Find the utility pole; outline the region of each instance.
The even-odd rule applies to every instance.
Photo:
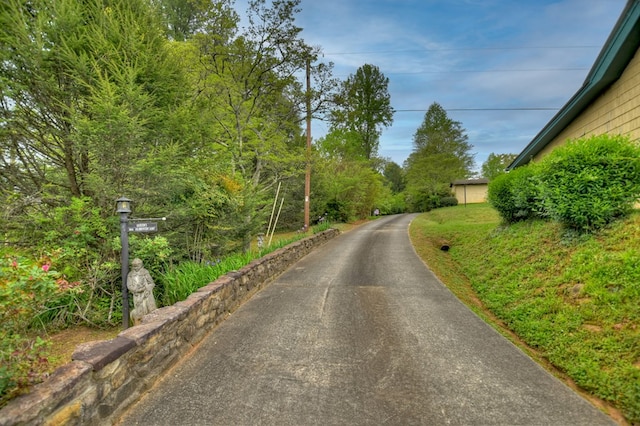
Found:
[[[306,153],[307,159],[305,179],[305,189],[304,212],[304,226],[305,230],[309,230],[310,208],[310,194],[311,172],[311,95],[310,72],[310,58],[307,58],[306,67]]]

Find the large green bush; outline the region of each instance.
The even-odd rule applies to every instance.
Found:
[[[444,187],[435,192],[431,192],[428,188],[414,188],[414,191],[407,192],[406,202],[409,211],[416,212],[427,212],[442,207],[447,207],[442,204],[444,198],[451,198],[451,193],[448,187]],[[446,200],[445,202],[450,206],[452,201]]]
[[[80,292],[68,293],[47,301],[47,309],[38,314],[38,321],[48,328],[64,327],[70,324],[86,323],[95,326],[112,326],[118,323],[120,312],[116,304],[120,302],[119,289],[120,266],[118,261],[119,251],[111,243],[118,230],[117,216],[113,215],[109,216],[88,197],[70,199],[69,205],[34,209],[31,213],[31,220],[25,224],[31,237],[30,254],[37,257],[40,253],[55,253],[57,270],[65,280],[79,284]]]
[[[447,196],[449,197],[442,197],[440,201],[440,207],[449,207],[456,206],[458,205],[458,201],[456,197],[452,196]]]
[[[488,201],[500,214],[503,219],[506,223],[512,223],[543,215],[540,198],[538,178],[536,165],[528,165],[513,170],[506,174],[500,175],[490,182],[488,189]]]
[[[546,215],[541,197],[538,164],[532,163],[525,167],[518,169],[514,174],[513,196],[515,205],[518,209],[518,218],[523,220],[532,218],[543,217]]]
[[[556,149],[540,163],[539,177],[541,194],[545,210],[551,218],[560,222],[568,228],[588,232],[596,230],[616,219],[629,213],[640,196],[640,146],[625,136],[601,135],[582,139],[572,140],[565,145]]]
[[[511,173],[498,176],[488,184],[487,201],[497,210],[504,221],[508,223],[514,222],[516,210],[512,194],[513,179]]]

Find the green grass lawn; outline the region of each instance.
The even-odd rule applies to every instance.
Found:
[[[539,356],[548,361],[584,390],[618,408],[630,423],[640,423],[640,211],[594,235],[569,234],[553,222],[530,221],[502,228],[498,214],[486,203],[440,209],[420,215],[413,221],[410,232],[416,250],[426,263],[459,298],[488,321],[504,325],[511,330]],[[444,241],[451,246],[447,253],[439,249]]]

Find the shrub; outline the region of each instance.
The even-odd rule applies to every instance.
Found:
[[[420,207],[419,211],[427,212],[438,208],[443,207],[443,200],[451,198],[448,188],[445,190],[441,190],[437,192],[431,193],[425,193],[422,198],[420,202]]]
[[[390,189],[385,187],[381,195],[376,201],[375,205],[379,210],[381,215],[399,214],[403,213],[407,210],[405,198],[406,194],[404,193],[397,193],[393,194]]]
[[[312,233],[315,234],[319,233],[332,228],[332,224],[327,220],[325,220],[312,227]]]
[[[597,230],[617,218],[627,215],[632,209],[634,203],[640,198],[640,147],[623,136],[600,135],[571,141],[555,150],[541,162],[540,176],[541,190],[544,206],[550,217],[560,222],[568,228],[586,232]]]
[[[513,223],[535,217],[542,216],[542,212],[538,182],[538,174],[536,165],[528,165],[513,170],[506,174],[500,175],[490,182],[488,189],[488,201],[499,213],[506,223]]]
[[[545,216],[542,200],[541,201],[539,174],[539,165],[532,163],[526,166],[516,169],[511,172],[513,181],[512,194],[514,205],[516,209],[516,219],[521,220]]]
[[[489,183],[487,194],[487,200],[491,206],[497,210],[504,222],[511,223],[515,221],[515,211],[516,211],[512,194],[513,180],[510,173],[498,176]]]
[[[325,210],[327,214],[328,219],[335,222],[340,222],[345,223],[349,221],[352,215],[349,210],[347,203],[334,198],[326,203],[326,207]]]
[[[50,206],[38,203],[30,212],[30,218],[25,225],[30,242],[28,251],[30,257],[37,258],[44,252],[56,258],[56,269],[61,277],[77,286],[74,292],[66,292],[46,301],[46,308],[37,314],[37,320],[48,327],[63,327],[68,324],[83,323],[95,326],[113,325],[119,313],[114,310],[119,302],[119,278],[120,268],[117,262],[117,253],[110,244],[118,228],[116,216],[108,216],[88,198],[72,198],[68,205]]]
[[[407,210],[406,200],[405,199],[406,195],[403,193],[399,193],[393,195],[389,201],[382,206],[381,210],[381,214],[385,215],[388,214],[398,214],[405,213]]]
[[[424,211],[430,211],[439,208],[440,206],[441,195],[437,194],[429,194],[424,198],[423,203],[423,207]]]
[[[7,254],[0,258],[0,318],[0,406],[13,397],[22,393],[31,385],[41,381],[47,366],[46,350],[48,343],[34,336],[34,320],[48,310],[48,304],[74,291],[75,285],[67,281],[57,272],[52,269],[52,257],[45,257],[35,260],[14,254]]]
[[[457,198],[452,196],[447,196],[449,197],[444,197],[440,199],[440,207],[450,207],[457,206],[458,202]]]

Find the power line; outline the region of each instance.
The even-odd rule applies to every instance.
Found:
[[[478,70],[467,70],[427,71],[405,72],[391,72],[387,75],[403,75],[426,74],[453,73],[491,73],[495,72],[497,73],[520,72],[548,72],[571,71],[585,71],[590,69],[588,68],[543,68],[539,69],[500,69]]]
[[[516,107],[512,108],[443,108],[447,111],[558,111],[560,108],[542,107]],[[394,109],[394,112],[426,112],[426,109]]]
[[[567,49],[588,49],[601,48],[601,46],[595,45],[577,45],[575,46],[523,46],[501,47],[485,47],[451,48],[436,48],[432,49],[428,48],[422,49],[393,50],[350,52],[327,52],[323,55],[351,55],[374,54],[397,54],[408,53],[431,52],[465,51],[478,51],[501,50],[526,50]]]

